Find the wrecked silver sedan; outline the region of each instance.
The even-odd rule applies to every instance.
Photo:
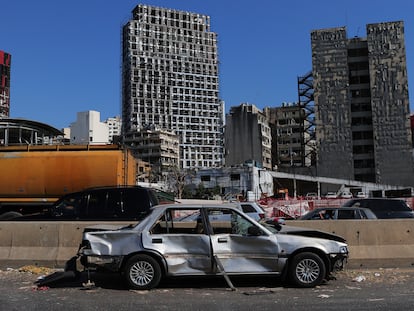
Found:
[[[266,224],[257,222],[239,210],[225,205],[204,205],[170,204],[153,207],[149,215],[137,225],[112,230],[104,229],[96,231],[84,232],[82,244],[79,253],[83,265],[87,268],[103,268],[122,273],[130,287],[134,289],[151,289],[158,285],[162,277],[178,276],[223,275],[229,283],[228,275],[253,275],[272,274],[286,277],[288,281],[299,287],[313,287],[331,278],[333,272],[343,268],[348,255],[348,249],[344,239],[328,233],[307,229],[285,226],[273,227]]]

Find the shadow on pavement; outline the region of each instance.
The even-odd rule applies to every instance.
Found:
[[[98,287],[100,288],[116,290],[129,290],[123,278],[119,273],[97,272],[91,272],[83,271],[71,274],[67,272],[56,272],[47,276],[40,281],[36,282],[38,286],[47,286],[51,288],[79,287],[81,289],[89,289]],[[188,288],[227,288],[229,287],[225,280],[222,276],[205,276],[193,277],[180,277],[163,279],[157,288],[160,289],[171,288],[179,288],[183,289]],[[271,276],[230,276],[232,284],[236,287],[267,287],[271,288],[284,286],[279,277]]]

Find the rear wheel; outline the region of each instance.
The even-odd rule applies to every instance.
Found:
[[[302,287],[314,287],[322,283],[325,277],[326,272],[326,268],[325,264],[321,258],[317,254],[309,252],[305,252],[296,255],[292,260],[289,270],[289,278],[292,283],[297,286]]]
[[[127,263],[124,270],[124,274],[129,287],[140,290],[146,290],[154,288],[158,285],[161,279],[161,269],[157,261],[153,258],[147,255],[142,254],[136,255],[130,258]]]

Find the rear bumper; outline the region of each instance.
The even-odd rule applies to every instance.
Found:
[[[89,255],[81,254],[81,256],[80,261],[83,266],[87,268],[102,268],[102,269],[111,271],[116,272],[120,271],[121,265],[123,260],[123,256],[107,256]]]
[[[121,267],[122,261],[124,256],[117,255],[119,256],[99,255],[93,253],[90,247],[89,241],[83,240],[80,246],[78,251],[78,255],[80,258],[80,263],[86,268],[101,268],[115,272],[119,271]]]

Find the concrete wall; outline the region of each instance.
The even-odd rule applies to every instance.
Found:
[[[350,255],[348,267],[352,268],[363,267],[369,268],[388,267],[412,267],[414,263],[414,220],[381,220],[359,221],[348,220],[340,221],[288,221],[288,224],[298,226],[318,229],[340,235],[347,239],[350,250]],[[66,222],[0,222],[0,268],[10,267],[16,268],[29,264],[50,267],[64,267],[65,262],[76,254],[85,227],[98,224],[94,222],[80,222],[76,223]],[[106,224],[117,225],[125,225],[129,222],[112,223]]]
[[[410,267],[414,266],[414,221],[411,219],[400,219],[396,220],[392,219],[368,220],[364,221],[356,220],[326,221],[327,220],[297,221],[288,221],[287,224],[296,226],[313,228],[336,234],[346,238],[350,252],[348,267],[353,268],[362,267],[373,268],[384,267]]]
[[[77,253],[78,248],[81,243],[83,228],[99,224],[95,222],[0,222],[0,267],[8,267],[17,268],[23,265],[29,264],[50,267],[64,267],[65,262]],[[130,224],[121,222],[117,223],[112,222],[107,224],[115,225],[117,224],[124,225]]]

